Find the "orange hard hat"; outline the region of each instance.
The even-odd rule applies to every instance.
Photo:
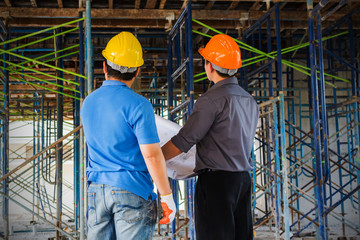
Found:
[[[207,44],[205,48],[199,48],[199,52],[203,58],[216,65],[223,68],[228,69],[237,69],[241,67],[242,63],[240,50],[238,44],[229,36],[225,34],[219,34],[214,36],[213,36]]]

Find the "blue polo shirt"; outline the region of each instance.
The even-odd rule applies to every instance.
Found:
[[[81,110],[81,117],[86,141],[88,148],[88,154],[87,175],[88,181],[115,186],[125,189],[146,199],[151,195],[154,200],[157,196],[153,191],[153,185],[151,178],[140,150],[139,144],[150,144],[159,142],[152,105],[147,99],[136,93],[125,84],[119,81],[110,80],[106,80],[100,88],[90,94],[84,101]]]

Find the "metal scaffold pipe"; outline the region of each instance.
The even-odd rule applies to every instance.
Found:
[[[87,83],[86,85],[87,87],[86,91],[89,95],[93,90],[93,61],[92,54],[93,52],[91,38],[91,2],[90,0],[86,0],[86,12],[85,31],[85,35],[86,41],[85,39],[86,45],[86,71]]]

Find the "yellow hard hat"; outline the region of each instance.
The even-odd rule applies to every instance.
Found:
[[[106,48],[102,51],[102,55],[109,61],[119,66],[123,66],[129,68],[138,67],[144,64],[142,49],[140,42],[138,40],[132,33],[124,31],[111,38],[107,44]]]

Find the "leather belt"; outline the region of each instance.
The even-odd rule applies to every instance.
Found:
[[[212,169],[206,168],[204,169],[202,169],[196,172],[198,174],[210,172],[214,172],[221,171],[221,170]]]

